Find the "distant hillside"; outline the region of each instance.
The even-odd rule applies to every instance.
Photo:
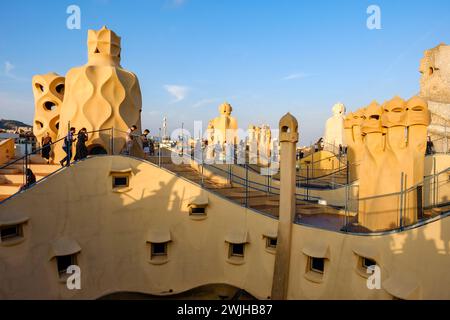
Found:
[[[17,127],[26,127],[31,128],[31,126],[26,124],[19,121],[14,120],[10,120],[0,119],[0,129],[6,129],[13,130]]]

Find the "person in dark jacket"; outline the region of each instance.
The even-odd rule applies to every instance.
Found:
[[[431,138],[429,135],[427,139],[426,151],[426,155],[431,155],[436,153],[435,146],[434,148],[434,144],[431,140]]]
[[[86,146],[86,142],[88,139],[87,128],[83,128],[78,132],[78,136],[76,146],[76,154],[74,159],[75,161],[85,159],[88,155],[88,150]]]
[[[49,161],[51,149],[52,140],[49,133],[47,132],[45,137],[43,137],[41,142],[42,150],[42,157],[47,160],[47,163],[49,163]]]
[[[31,186],[36,183],[36,178],[32,170],[28,168],[26,170],[26,182],[25,184],[21,186],[20,191],[26,190],[27,189]]]

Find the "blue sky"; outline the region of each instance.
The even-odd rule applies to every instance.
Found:
[[[233,105],[240,127],[245,128],[251,123],[277,126],[279,118],[289,110],[299,119],[301,143],[306,144],[320,136],[333,104],[342,101],[350,111],[369,104],[374,98],[381,102],[397,95],[408,98],[419,91],[419,62],[425,50],[443,42],[450,43],[450,0],[423,1],[379,0],[306,1],[292,0],[145,0],[23,1],[0,1],[0,118],[11,118],[31,123],[34,107],[31,86],[32,75],[53,71],[65,75],[70,68],[85,64],[87,59],[86,48],[87,31],[106,25],[122,37],[122,66],[136,73],[140,80],[143,97],[143,125],[155,134],[163,116],[168,116],[170,129],[174,129],[184,123],[188,129],[193,128],[193,120],[208,120],[216,116],[218,104],[226,100]],[[66,29],[67,7],[76,3],[81,9],[81,30]],[[381,30],[369,30],[366,26],[368,5],[377,4],[381,10]]]

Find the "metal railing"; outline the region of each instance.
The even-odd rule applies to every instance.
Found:
[[[343,232],[360,233],[369,234],[375,231],[364,228],[365,222],[361,213],[365,208],[376,208],[375,212],[367,212],[373,216],[389,216],[391,224],[382,232],[400,230],[428,221],[450,211],[450,167],[438,173],[434,171],[431,175],[424,177],[423,181],[416,185],[404,188],[404,177],[399,177],[403,183],[400,192],[378,195],[370,197],[360,198],[357,185],[352,185],[348,173],[350,167],[348,164],[339,170],[346,170],[344,183],[345,191],[345,204],[341,209],[334,206],[320,204],[320,197],[312,196],[308,188],[295,194],[297,206],[319,206],[319,214],[312,214],[296,220],[297,223]],[[273,183],[276,179],[272,176],[260,176],[250,164],[246,163],[240,166],[211,164],[204,163],[204,155],[202,151],[202,159],[196,159],[194,154],[186,154],[182,155],[192,161],[196,162],[198,166],[197,173],[201,177],[194,182],[214,193],[224,196],[221,188],[211,188],[211,174],[221,176],[227,182],[229,190],[235,188],[234,201],[245,207],[252,208],[266,214],[277,216],[279,203],[279,182]],[[157,143],[153,155],[146,154],[144,158],[156,165],[171,171],[177,174],[172,159],[173,150],[160,147]],[[20,163],[22,167],[23,181],[25,186],[20,192],[34,185],[27,185],[25,174],[28,168],[32,168],[31,159],[33,155],[39,155],[45,147],[42,147],[0,167],[0,169],[17,168]],[[114,150],[114,141],[121,140],[129,133],[111,128],[87,133],[105,132],[104,137],[110,140],[109,154],[120,154],[129,155],[125,147],[120,150]],[[63,139],[59,139],[50,145],[51,149],[62,147]],[[49,176],[62,168],[57,168],[52,172],[48,172]],[[326,219],[328,226],[324,224],[320,219]],[[329,209],[334,209],[333,213],[327,213]],[[222,183],[223,190],[228,188]],[[134,138],[139,139],[137,134]]]
[[[428,149],[426,154],[449,154],[450,152],[450,144],[449,137],[446,135],[450,135],[450,131],[449,131],[443,136],[432,139],[431,140],[432,145],[434,150],[433,151],[433,152],[428,153]]]
[[[76,142],[72,142],[67,154],[70,160],[65,166],[59,166],[53,170],[49,171],[48,169],[43,173],[33,171],[34,166],[47,164],[54,165],[54,154],[57,147],[63,149],[63,147],[66,136],[53,142],[35,149],[36,150],[28,150],[27,144],[25,144],[25,155],[20,157],[0,166],[1,175],[22,175],[22,182],[19,191],[15,192],[4,199],[0,201],[0,204],[12,197],[32,187],[37,183],[65,167],[69,166],[75,162],[74,158],[76,155]],[[109,132],[110,146],[110,150],[113,150],[114,129],[111,128],[87,132],[88,135],[91,134],[103,132]],[[40,176],[45,175],[40,181],[36,177],[36,173]],[[48,160],[42,156],[44,152],[48,153]],[[3,182],[3,185],[11,185],[7,180]],[[74,139],[78,138],[78,134],[73,134]]]
[[[400,192],[396,192],[376,195],[372,196],[351,198],[350,192],[346,194],[346,208],[356,218],[353,224],[346,223],[343,227],[342,231],[365,233],[370,233],[376,231],[397,231],[420,224],[422,224],[433,218],[437,217],[450,211],[450,167],[443,170],[424,177],[421,182],[413,186],[406,188],[406,177],[403,172],[399,177]],[[370,225],[374,223],[379,226],[375,229],[366,229],[363,225]]]
[[[337,231],[356,233],[371,233],[375,231],[364,227],[364,222],[359,215],[365,204],[373,201],[371,208],[375,208],[375,212],[368,212],[372,217],[385,214],[385,218],[395,216],[394,220],[390,221],[388,227],[381,231],[391,231],[400,230],[426,221],[450,210],[450,168],[444,170],[425,177],[422,182],[408,188],[404,186],[405,177],[398,177],[404,182],[401,186],[401,191],[395,193],[378,195],[370,197],[359,198],[359,186],[351,184],[349,171],[350,167],[359,163],[343,166],[345,180],[341,186],[345,188],[345,204],[340,213],[334,215],[339,217],[339,222],[330,228]],[[256,191],[263,192],[269,195],[279,195],[279,187],[272,185],[274,177],[268,177],[265,183],[257,182],[250,178],[259,172],[247,164],[240,165],[245,168],[245,174],[240,176],[233,173],[232,166],[209,164],[205,164],[201,166],[213,170],[223,176],[228,177],[228,181],[234,185],[245,188],[242,205],[249,207],[249,193]],[[309,195],[309,191],[306,187],[305,193],[296,193],[296,201],[305,201],[316,204],[320,198]],[[313,219],[309,219],[310,225],[320,227],[320,223],[316,224]],[[192,160],[202,163],[202,159],[196,159],[191,155],[189,155]],[[335,208],[337,206],[323,206]]]

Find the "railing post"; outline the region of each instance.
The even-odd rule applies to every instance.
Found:
[[[203,158],[203,154],[202,152],[202,156],[201,171],[201,185],[203,189],[204,186],[204,165]]]
[[[335,177],[337,172],[333,171],[332,170],[331,177],[331,186],[333,190],[335,187]]]
[[[344,231],[347,231],[347,227],[349,220],[348,222],[349,208],[349,186],[347,183],[346,185],[345,194],[346,192],[345,199],[345,207],[344,224]]]
[[[341,166],[341,154],[339,151],[338,164],[338,172],[340,172]]]
[[[344,225],[344,230],[347,231],[347,226],[349,222],[348,215],[349,217],[349,193],[350,189],[349,172],[349,162],[347,159],[346,176],[346,188],[345,193],[346,191],[345,202],[345,206]]]
[[[402,172],[401,175],[401,182],[400,187],[401,185],[400,192],[400,205],[399,212],[400,218],[399,216],[400,225],[400,229],[404,228],[403,227],[403,207],[404,189],[404,172]]]
[[[28,144],[26,138],[25,140],[25,154],[24,167],[25,165],[24,172],[24,184],[27,188],[28,186],[27,176],[28,162]]]
[[[29,157],[28,142],[26,138],[26,144],[25,142],[26,150],[26,169],[30,169],[29,168],[30,162],[29,164],[30,159]]]
[[[161,140],[159,141],[158,150],[158,166],[161,167]]]
[[[161,167],[161,150],[162,140],[163,138],[161,134],[161,128],[159,128],[159,136],[158,153],[158,166]]]
[[[423,219],[423,187],[422,185],[418,185],[416,189],[417,212],[416,213],[418,219]]]
[[[231,164],[230,166],[230,185],[232,185],[233,181],[233,168]]]
[[[310,200],[309,199],[309,165],[307,165],[306,176],[306,201]]]
[[[71,158],[72,142],[67,140],[67,146],[66,144],[67,150],[67,159],[66,166],[68,167],[70,166]],[[68,128],[67,135],[69,135],[70,131],[70,120],[68,123]]]
[[[111,130],[111,137],[110,135],[111,142],[110,149],[111,155],[114,155],[114,127],[112,127]]]
[[[248,186],[249,188],[248,183],[248,164],[245,165],[246,171],[245,188],[245,207],[248,208]]]
[[[268,189],[270,195],[271,192],[271,186],[273,177],[271,174],[269,177],[269,186]]]
[[[438,184],[436,180],[437,172],[436,163],[436,159],[437,158],[433,157],[433,206],[434,208],[437,204],[437,197],[438,199],[437,190],[437,184]]]

